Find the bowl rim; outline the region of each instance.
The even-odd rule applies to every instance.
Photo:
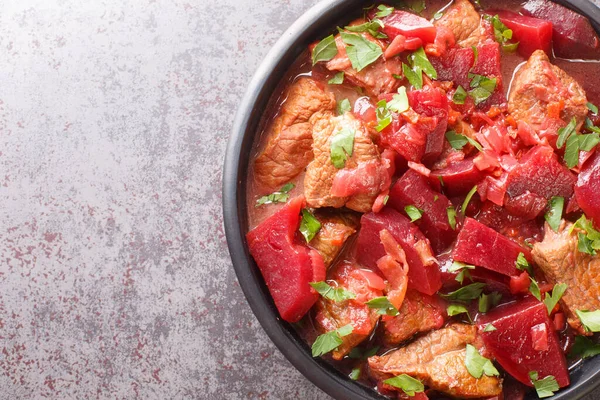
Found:
[[[285,31],[269,52],[254,74],[240,103],[233,124],[224,159],[222,194],[224,227],[232,263],[241,288],[254,314],[269,337],[292,365],[314,384],[335,399],[366,400],[387,399],[369,388],[353,381],[321,359],[312,357],[308,346],[288,323],[281,320],[260,273],[248,251],[245,235],[248,227],[246,197],[246,179],[248,164],[254,138],[262,117],[262,113],[287,69],[307,46],[325,32],[332,31],[335,22],[347,20],[354,9],[378,2],[370,0],[323,0],[306,11]],[[556,394],[553,399],[578,399],[590,393],[600,384],[600,357],[586,360],[570,374],[576,374],[576,382]],[[589,0],[552,0],[587,17],[596,30],[600,32],[600,9]],[[348,10],[348,14],[339,11]]]

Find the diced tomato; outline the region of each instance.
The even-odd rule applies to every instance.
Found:
[[[405,252],[409,268],[409,287],[432,296],[441,286],[441,280],[439,268],[436,264],[430,265],[425,265],[417,248],[417,243],[423,241],[429,246],[426,238],[420,230],[401,214],[389,207],[385,207],[379,214],[372,213],[364,214],[361,219],[361,228],[357,241],[356,259],[363,265],[375,269],[377,265],[377,261],[386,254],[380,239],[380,232],[384,229],[388,230]]]
[[[596,227],[600,229],[600,153],[597,152],[584,166],[577,179],[577,183],[575,187],[575,196],[579,207],[583,210],[587,217],[592,219]]]
[[[297,322],[303,317],[318,299],[318,294],[308,283],[324,280],[326,272],[322,257],[315,251],[311,251],[307,246],[294,244],[294,238],[300,222],[299,214],[305,203],[304,197],[299,197],[289,201],[286,205],[247,234],[247,239],[250,252],[257,264],[263,276],[282,319],[289,322]]]
[[[433,44],[427,44],[425,48],[426,53],[431,56],[439,57],[446,53],[447,49],[455,45],[455,37],[452,31],[442,26],[437,26],[436,38]]]
[[[436,35],[436,29],[431,22],[424,18],[412,13],[400,10],[396,10],[391,14],[381,20],[384,24],[383,32],[392,40],[398,35],[402,35],[408,38],[419,38],[425,43],[429,43],[434,42]]]
[[[439,170],[432,170],[430,177],[430,182],[435,185],[439,185],[441,179],[444,185],[444,192],[452,196],[458,196],[466,194],[486,176],[479,169],[475,167],[474,158],[469,158],[462,161],[458,161],[443,169]]]
[[[371,288],[379,290],[384,290],[386,287],[385,281],[379,275],[372,271],[367,269],[362,268],[356,270],[356,273],[362,277],[368,284]]]
[[[519,275],[510,277],[510,290],[512,294],[527,293],[529,289],[531,283],[529,274],[525,271]]]
[[[536,50],[542,50],[547,54],[551,54],[552,46],[552,23],[546,20],[522,15],[508,10],[486,11],[488,15],[498,15],[500,19],[507,27],[513,31],[513,41],[519,42],[517,52],[523,57],[528,58]]]
[[[453,251],[453,257],[457,261],[486,268],[508,276],[515,276],[520,273],[516,266],[516,261],[520,253],[523,253],[527,259],[532,261],[530,251],[490,228],[471,218],[466,217],[463,227],[458,236],[456,244]]]
[[[540,379],[550,375],[554,376],[560,387],[569,386],[569,376],[565,356],[561,348],[557,335],[547,314],[546,306],[532,297],[520,301],[495,308],[489,313],[481,317],[478,323],[485,346],[492,353],[494,357],[507,372],[522,383],[531,387],[529,372],[537,371]],[[537,345],[532,334],[532,328],[543,323],[546,334],[546,339],[536,333]],[[490,323],[497,329],[489,332],[483,332],[484,327]],[[543,331],[537,327],[536,330]]]
[[[448,124],[448,100],[444,92],[440,89],[434,88],[431,86],[426,86],[420,90],[412,90],[407,93],[410,105],[416,113],[437,119],[436,120],[436,126],[427,134],[426,146],[422,157],[423,163],[433,163],[440,155],[443,148],[445,135]]]
[[[562,331],[565,327],[566,318],[564,313],[561,312],[557,312],[554,316],[553,320],[554,324],[554,327],[556,331]]]
[[[433,190],[429,185],[426,178],[410,169],[395,183],[391,190],[388,205],[400,212],[405,213],[405,207],[411,205],[423,210],[421,218],[416,223],[425,236],[430,240],[432,247],[436,253],[440,253],[448,247],[455,239],[456,233],[449,224],[447,213],[447,208],[452,207],[452,203],[442,194]]]
[[[408,38],[403,35],[397,35],[392,41],[385,51],[384,55],[387,60],[407,50],[416,50],[421,47],[423,43],[421,39],[416,37],[408,37]]]
[[[599,55],[600,41],[594,29],[587,18],[563,6],[548,0],[530,0],[525,3],[523,7],[522,12],[527,15],[551,22],[553,27],[553,36],[552,36],[554,52],[558,57],[569,58],[575,58],[598,59]]]

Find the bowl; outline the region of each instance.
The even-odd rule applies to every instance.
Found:
[[[288,360],[308,379],[332,397],[345,400],[386,399],[372,389],[349,379],[320,358],[313,358],[309,347],[289,323],[281,320],[259,270],[250,255],[245,238],[248,228],[246,193],[246,179],[252,146],[263,112],[280,81],[297,58],[310,44],[332,32],[334,27],[350,21],[353,16],[358,15],[363,7],[373,4],[373,1],[357,0],[324,0],[307,11],[283,34],[255,73],[241,102],[234,122],[226,153],[223,178],[223,210],[226,236],[232,261],[238,280],[250,306],[266,333]],[[557,393],[552,399],[578,399],[588,394],[600,384],[600,356],[586,360],[571,371],[571,386]],[[600,8],[587,0],[560,0],[556,2],[587,16],[596,30],[600,32]],[[531,400],[538,397],[530,394]]]

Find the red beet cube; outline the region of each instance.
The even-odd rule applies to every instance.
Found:
[[[488,11],[488,15],[498,15],[500,19],[507,27],[513,31],[513,40],[519,43],[517,52],[525,58],[529,58],[532,53],[537,50],[542,50],[551,55],[552,45],[552,40],[553,28],[552,23],[546,20],[522,15],[511,11],[503,10],[497,11]]]
[[[449,81],[453,81],[467,90],[470,88],[470,79],[467,77],[474,63],[474,51],[470,48],[451,48],[440,57],[429,57],[432,64],[436,70],[439,80]]]
[[[409,287],[429,295],[436,293],[441,286],[441,278],[438,266],[434,264],[425,266],[415,243],[422,241],[428,246],[427,240],[423,233],[404,216],[390,207],[386,207],[379,213],[372,213],[364,214],[361,219],[361,228],[357,241],[357,248],[356,252],[357,260],[362,264],[373,269],[377,269],[377,260],[386,254],[380,239],[380,232],[384,229],[388,230],[403,249],[409,266]]]
[[[523,253],[528,260],[531,260],[530,251],[490,228],[471,218],[466,218],[463,227],[458,236],[456,244],[452,253],[454,260],[481,267],[509,276],[513,276],[518,275],[520,271],[516,267],[516,261],[520,253]]]
[[[540,379],[550,375],[555,377],[560,387],[569,386],[569,376],[565,356],[562,350],[552,322],[548,317],[546,306],[531,296],[523,300],[498,307],[478,320],[481,335],[486,347],[503,368],[511,375],[522,383],[531,387],[529,372],[537,371]],[[482,331],[489,322],[497,329],[488,333]]]
[[[596,227],[600,229],[600,153],[596,152],[594,156],[585,164],[578,177],[577,183],[575,187],[575,194],[577,202],[588,218],[592,219]]]
[[[546,20],[552,23],[553,27],[553,46],[555,55],[559,57],[570,58],[599,59],[600,54],[598,50],[600,47],[600,41],[594,29],[587,18],[569,9],[551,1],[545,0],[530,0],[524,4],[522,12],[527,15]]]
[[[295,234],[299,226],[299,215],[304,203],[304,197],[298,197],[290,201],[282,208],[251,231],[246,236],[250,252],[257,264],[263,276],[282,319],[288,322],[297,322],[306,314],[317,300],[319,295],[308,283],[325,280],[326,270],[321,256],[316,252],[310,250],[307,246],[294,243]]]
[[[444,139],[448,123],[448,100],[444,93],[439,89],[434,88],[430,86],[426,86],[421,90],[413,90],[408,93],[409,104],[415,112],[425,116],[435,118],[436,122],[435,126],[429,134],[428,133],[424,152],[422,159],[424,163],[429,163],[433,162],[439,157],[442,152],[444,143]]]
[[[444,191],[451,196],[458,196],[467,194],[473,187],[484,179],[485,174],[476,167],[473,161],[475,157],[456,162],[445,168],[440,170],[431,171],[430,180],[434,185],[439,185],[440,179],[444,182]]]
[[[452,203],[442,194],[433,190],[429,185],[426,178],[413,170],[409,170],[396,182],[390,191],[390,196],[387,204],[397,210],[403,213],[405,212],[405,207],[411,205],[423,210],[422,218],[415,222],[430,241],[433,249],[438,254],[447,248],[454,240],[456,236],[456,232],[450,226],[447,214],[447,208],[452,207]]]
[[[400,10],[396,10],[391,14],[381,20],[384,24],[383,32],[392,40],[398,35],[402,35],[409,38],[419,38],[425,43],[433,43],[436,36],[436,29],[432,23],[426,19],[412,13]]]
[[[572,196],[576,179],[574,175],[562,164],[559,161],[552,148],[545,146],[536,146],[529,151],[510,172],[507,181],[507,196],[514,199],[528,192],[532,193],[546,200],[554,196],[564,197],[566,201]],[[527,214],[530,210],[524,209],[522,213]],[[516,210],[510,210],[514,214]],[[524,204],[529,205],[526,201]]]

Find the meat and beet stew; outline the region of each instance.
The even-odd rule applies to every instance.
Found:
[[[322,357],[349,376],[389,397],[426,399],[457,398],[518,399],[531,391],[543,399],[569,385],[569,371],[583,359],[600,353],[594,334],[600,330],[600,144],[600,85],[600,41],[588,19],[547,0],[530,0],[524,3],[458,0],[449,3],[415,1],[388,3],[357,11],[358,17],[309,46],[288,74],[265,113],[248,174],[249,247],[282,319],[292,324],[312,348],[313,357]]]

